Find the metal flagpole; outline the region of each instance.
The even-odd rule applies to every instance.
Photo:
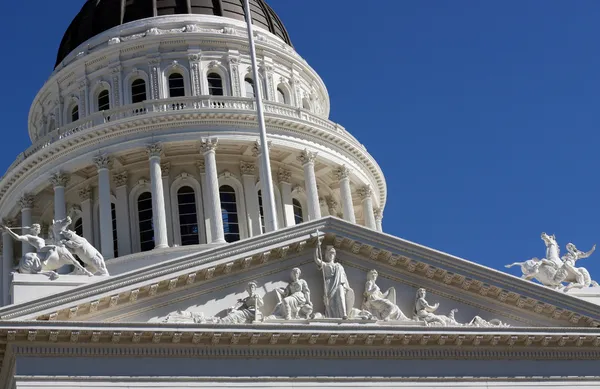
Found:
[[[260,165],[259,169],[264,169],[262,188],[263,209],[265,218],[265,227],[267,232],[276,231],[278,227],[273,184],[266,130],[262,97],[262,89],[259,76],[253,32],[252,18],[249,4],[249,0],[244,0],[245,9],[251,60],[254,82],[254,88],[257,111],[257,115],[260,133],[261,152]]]

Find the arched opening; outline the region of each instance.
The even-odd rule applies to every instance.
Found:
[[[97,103],[98,111],[102,111],[111,109],[110,108],[110,99],[108,90],[103,90],[98,94]]]
[[[111,203],[111,211],[112,225],[113,241],[114,257],[117,258],[118,256],[118,240],[117,227],[116,208],[115,203]]]
[[[225,239],[229,243],[240,240],[240,231],[235,189],[228,185],[224,185],[219,188],[224,231]]]
[[[209,95],[216,96],[224,96],[223,83],[221,76],[218,74],[213,72],[207,75],[207,78],[209,90]]]
[[[146,100],[147,99],[146,82],[142,79],[137,79],[132,83],[131,88],[131,101],[133,104],[142,102]]]
[[[77,235],[81,237],[83,237],[83,226],[82,219],[81,217],[77,219],[74,224],[74,230]]]
[[[183,75],[179,73],[173,73],[168,77],[168,81],[169,97],[185,97],[185,85]]]
[[[144,192],[138,196],[137,204],[138,208],[138,223],[139,227],[140,249],[142,252],[151,250],[155,248],[153,223],[152,200],[152,196],[150,192]]]
[[[295,199],[292,200],[294,218],[295,222],[296,225],[300,224],[304,221],[303,216],[303,211],[302,206],[299,200]]]
[[[178,190],[177,195],[181,241],[181,245],[194,245],[199,244],[199,231],[197,213],[195,192],[190,186],[183,186]]]
[[[244,79],[245,89],[245,97],[250,98],[254,98],[255,96],[255,88],[254,81],[251,77],[247,77]]]
[[[79,109],[78,105],[76,105],[72,108],[71,113],[71,122],[75,122],[75,121],[79,120]]]
[[[281,88],[277,88],[277,102],[284,104],[287,104],[286,96],[284,92]]]

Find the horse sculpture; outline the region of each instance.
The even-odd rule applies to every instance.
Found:
[[[598,286],[598,283],[592,280],[588,270],[582,267],[577,268],[574,266],[577,260],[589,257],[595,251],[595,246],[587,253],[579,251],[573,243],[567,244],[567,254],[561,258],[558,244],[555,236],[542,233],[541,238],[544,242],[546,246],[546,257],[541,259],[533,258],[527,261],[514,263],[506,266],[508,268],[515,266],[520,266],[523,274],[522,278],[530,280],[536,279],[542,284],[551,288],[566,291],[575,288],[582,288],[592,286]],[[564,287],[563,282],[569,283]]]

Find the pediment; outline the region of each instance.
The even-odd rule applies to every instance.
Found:
[[[420,287],[427,290],[427,301],[432,304],[440,303],[436,314],[447,315],[456,308],[456,322],[467,324],[476,316],[486,321],[495,319],[514,327],[597,327],[600,319],[597,305],[533,283],[420,245],[331,218],[326,218],[185,257],[171,260],[28,303],[6,307],[0,310],[0,317],[5,320],[39,320],[109,322],[162,322],[173,312],[184,311],[199,315],[223,317],[227,309],[246,296],[245,288],[249,281],[255,281],[264,303],[260,311],[266,319],[278,303],[276,289],[287,286],[292,268],[300,268],[310,290],[314,313],[325,313],[323,276],[316,266],[313,258],[317,240],[317,230],[324,239],[324,244],[334,246],[355,296],[354,308],[361,311],[367,272],[374,268],[379,274],[377,284],[383,292],[392,287],[396,290],[396,304],[405,315],[412,319],[415,309],[415,294]],[[398,321],[397,325],[422,325]],[[299,320],[295,323],[311,324],[309,320]]]

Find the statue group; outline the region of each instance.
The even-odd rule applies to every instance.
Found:
[[[43,274],[54,280],[60,276],[56,271],[66,265],[74,265],[74,271],[70,274],[92,276],[96,274],[109,276],[103,257],[87,240],[68,228],[72,222],[70,217],[60,220],[53,220],[51,228],[51,235],[50,244],[40,236],[41,228],[39,224],[34,224],[29,227],[21,227],[21,230],[29,232],[20,236],[12,230],[16,229],[2,225],[0,228],[7,233],[15,240],[26,243],[34,248],[35,252],[25,253],[18,263],[17,272],[25,274]],[[84,264],[81,264],[78,259]]]
[[[338,320],[367,320],[392,324],[439,326],[459,326],[498,327],[507,325],[496,319],[488,321],[476,315],[468,324],[459,323],[455,318],[456,309],[450,311],[449,315],[436,314],[440,304],[430,305],[426,299],[426,290],[421,288],[417,291],[412,318],[407,317],[396,303],[396,290],[392,286],[383,292],[377,284],[378,272],[374,269],[367,273],[361,308],[355,308],[355,295],[342,264],[336,261],[336,249],[328,245],[323,256],[319,243],[313,259],[322,276],[324,313],[315,312],[308,283],[301,276],[301,270],[297,268],[292,269],[288,286],[275,290],[277,302],[270,315],[265,316],[265,320],[273,321],[312,320],[334,320],[337,324]],[[253,323],[263,321],[260,309],[264,306],[263,299],[257,292],[258,284],[252,280],[247,286],[246,291],[248,295],[243,299],[238,300],[237,304],[226,310],[224,316],[207,318],[201,313],[186,311],[174,312],[165,317],[164,322],[175,323],[211,323],[232,324]]]
[[[572,242],[566,245],[567,252],[564,256],[560,257],[560,250],[555,236],[542,233],[541,238],[546,247],[546,257],[541,259],[535,258],[522,262],[516,262],[505,266],[508,268],[519,265],[522,272],[522,278],[529,280],[537,279],[541,284],[554,289],[566,291],[593,286],[598,286],[598,283],[592,280],[589,272],[584,267],[576,267],[576,262],[581,259],[588,258],[595,250],[595,244],[589,252],[581,252]]]

